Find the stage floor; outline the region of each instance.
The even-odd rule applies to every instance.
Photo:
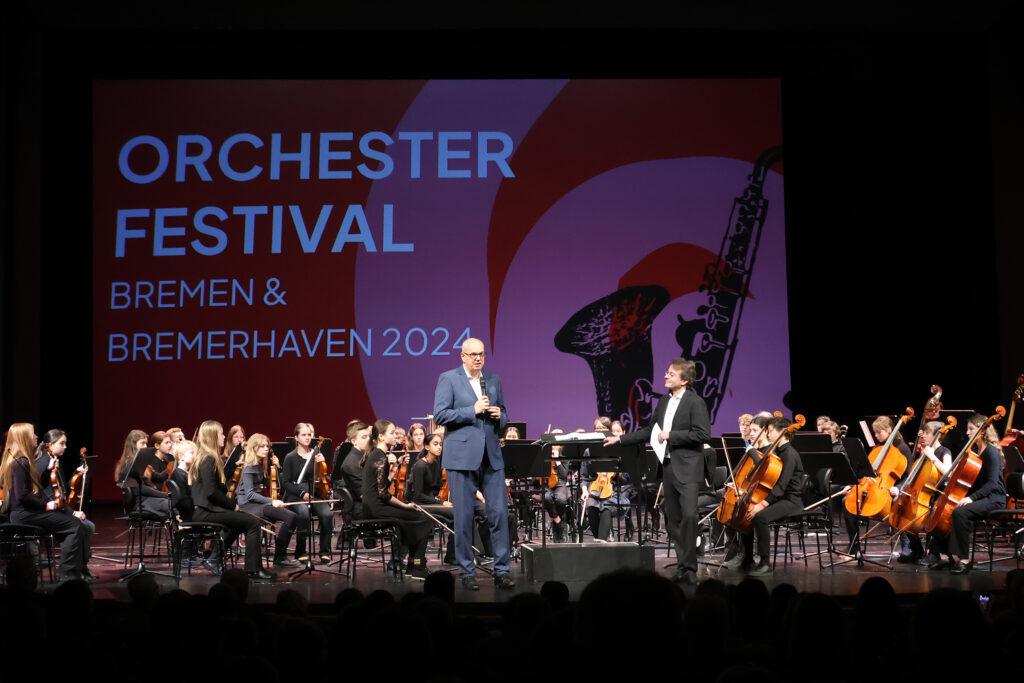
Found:
[[[879,562],[882,566],[867,564],[860,568],[853,562],[820,571],[817,558],[791,560],[784,566],[780,555],[774,574],[762,578],[769,589],[780,584],[791,584],[803,592],[821,592],[841,598],[855,595],[863,581],[872,576],[882,576],[907,600],[937,588],[949,588],[984,593],[1003,590],[1008,571],[1017,567],[1013,559],[978,566],[966,575],[954,575],[946,571],[932,571],[916,565],[893,563],[889,569],[887,547],[879,542],[868,545],[879,552],[868,554],[867,559]],[[400,580],[382,571],[380,563],[370,561],[379,557],[379,551],[361,551],[356,580],[321,571],[289,581],[282,575],[274,583],[253,583],[248,596],[251,602],[272,603],[283,589],[297,591],[311,603],[331,603],[340,591],[354,586],[365,594],[378,589],[390,591],[397,597],[411,591],[422,591],[423,581]],[[90,518],[97,524],[90,567],[101,579],[92,586],[96,599],[128,600],[126,584],[118,580],[123,572],[126,535],[125,523],[117,518],[121,513],[121,506],[95,506]],[[457,580],[455,599],[461,603],[487,603],[502,602],[521,592],[539,592],[541,583],[528,582],[521,563],[515,563],[511,573],[517,584],[514,590],[496,590],[485,571],[477,571],[481,587],[479,592],[465,591]],[[727,584],[738,584],[746,574],[720,568],[716,563],[722,556],[700,557],[699,579],[716,578]],[[205,593],[218,579],[207,571],[200,569],[182,578],[178,587],[192,593]],[[655,570],[669,578],[674,572],[674,555],[670,556],[663,541],[656,544]],[[146,562],[149,570],[167,576],[156,576],[163,592],[176,587],[171,568],[163,562]],[[568,576],[563,579],[569,588],[571,600],[576,600],[587,583]],[[435,549],[431,548],[427,555],[429,569],[455,571],[454,567],[441,564]],[[996,547],[996,558],[1012,554],[1012,547]],[[337,565],[317,565],[318,569],[337,571]],[[846,536],[836,531],[836,542],[839,546]],[[808,550],[814,552],[814,537],[808,537]],[[55,585],[46,583],[42,590],[52,590]]]

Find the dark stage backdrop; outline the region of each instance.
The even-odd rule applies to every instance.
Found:
[[[699,385],[722,429],[731,429],[737,414],[766,403],[778,408],[790,387],[780,85],[779,79],[639,80],[528,80],[282,81],[96,81],[93,90],[93,447],[114,461],[128,430],[183,427],[188,435],[208,417],[281,439],[301,420],[340,441],[348,419],[386,417],[401,425],[430,413],[437,374],[460,364],[458,346],[470,334],[485,341],[488,367],[502,375],[510,418],[527,421],[530,437],[552,425],[573,430],[606,413],[632,427],[645,422],[669,359],[682,355],[699,361]],[[96,478],[98,499],[117,497],[106,466]]]

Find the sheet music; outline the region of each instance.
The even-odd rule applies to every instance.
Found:
[[[659,440],[658,436],[662,430],[659,424],[655,423],[652,428],[650,443],[652,449],[658,458],[659,462],[663,464],[667,447],[667,441],[663,442]]]
[[[583,433],[577,432],[573,432],[571,433],[557,434],[553,435],[556,442],[583,440],[603,440],[607,435],[606,433],[598,432]]]

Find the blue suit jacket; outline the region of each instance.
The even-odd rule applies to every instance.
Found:
[[[477,399],[464,368],[460,366],[440,375],[436,387],[433,412],[435,422],[446,427],[442,460],[444,468],[460,470],[477,470],[481,466],[485,449],[493,469],[502,469],[504,465],[499,445],[499,436],[507,422],[500,378],[495,374],[481,370],[486,382],[486,395],[490,398],[490,406],[499,406],[501,410],[500,420],[496,421],[474,414],[473,406]]]

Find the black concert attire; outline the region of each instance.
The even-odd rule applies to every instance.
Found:
[[[345,457],[353,450],[353,444],[348,441],[344,441],[335,449],[332,470],[331,469],[330,479],[332,483],[339,480],[344,480],[344,474],[343,465]]]
[[[261,530],[260,521],[248,514],[235,510],[235,502],[228,498],[226,485],[221,481],[213,458],[218,456],[206,456],[198,466],[197,477],[192,481],[191,491],[195,506],[193,520],[200,523],[207,522],[219,523],[229,528],[224,534],[224,547],[229,547],[237,538],[240,533],[245,533],[245,570],[250,573],[258,572],[262,569],[261,554]]]
[[[433,531],[433,522],[418,511],[395,506],[389,502],[392,497],[388,489],[391,483],[388,478],[390,467],[386,453],[377,447],[369,454],[362,470],[363,488],[363,518],[390,518],[398,521],[403,542],[409,549],[410,558],[424,561],[427,542]]]
[[[432,464],[422,457],[417,459],[411,470],[407,486],[407,497],[408,501],[428,508],[429,513],[443,521],[451,529],[454,525],[454,508],[446,505],[438,496],[443,483],[439,458]],[[453,534],[449,534],[444,564],[454,564],[455,558],[455,540]]]
[[[924,548],[918,535],[905,532],[900,532],[900,539],[901,551],[900,549],[901,562],[915,561],[921,557],[924,553]],[[942,462],[946,456],[952,457],[951,451],[940,443],[933,448],[934,454],[938,461]],[[927,457],[922,454],[918,457]]]
[[[298,515],[287,507],[274,507],[273,499],[261,494],[260,490],[268,486],[263,469],[260,465],[249,465],[244,467],[236,491],[236,498],[239,506],[247,512],[272,521],[281,522],[276,532],[274,562],[286,561],[289,543],[296,528]]]
[[[183,521],[191,521],[194,512],[195,506],[191,493],[191,488],[188,482],[188,475],[186,470],[176,466],[169,479],[177,486],[178,494],[175,500],[175,508]]]
[[[843,506],[843,518],[850,541],[850,554],[856,555],[860,551],[859,536],[860,523],[866,519],[851,513]],[[904,468],[904,474],[894,485],[898,487],[909,472],[909,465],[912,461],[911,449],[903,439],[897,436],[892,444],[906,460],[906,464]],[[915,536],[913,541],[908,541],[913,552],[921,553],[921,543]]]
[[[362,472],[362,467],[358,464],[364,454],[360,451],[353,448],[346,455],[341,465],[342,475],[343,481],[357,503],[361,500],[363,487]]]
[[[714,473],[707,471],[703,448],[710,439],[710,421],[706,402],[689,387],[676,398],[666,394],[660,398],[648,425],[642,429],[622,436],[619,443],[626,445],[647,443],[656,424],[669,433],[664,464],[664,508],[667,528],[674,542],[678,560],[677,580],[695,582],[697,567],[696,538],[697,534],[697,505],[700,480],[711,481]]]
[[[756,534],[761,565],[768,565],[770,561],[769,555],[771,546],[769,524],[803,510],[802,491],[804,472],[799,452],[788,442],[779,445],[774,452],[782,461],[782,469],[775,485],[765,500],[769,505],[754,515],[752,532],[742,534],[747,566],[752,563],[754,534]]]
[[[585,511],[591,531],[597,540],[607,540],[611,532],[612,520],[625,517],[628,523],[632,501],[636,494],[627,472],[618,473],[608,472],[611,477],[612,494],[604,498],[599,498],[597,493],[590,491],[590,487],[598,478],[601,473],[591,471],[590,463],[585,460],[580,463],[580,482],[589,492],[585,505]]]
[[[144,480],[141,487],[134,476],[126,480],[124,479],[132,462],[129,458],[118,472],[118,481],[125,481],[123,493],[128,511],[136,511],[139,505],[136,497],[141,489],[142,501],[142,511],[161,517],[170,517],[172,508],[170,495]],[[153,476],[159,474],[154,471]]]
[[[81,520],[62,511],[46,509],[47,501],[42,494],[33,491],[31,475],[31,464],[27,456],[22,455],[16,459],[12,465],[12,475],[11,490],[5,493],[4,504],[10,511],[11,522],[41,527],[61,540],[61,552],[59,570],[62,580],[81,578],[86,567],[86,559],[84,555],[84,528]]]
[[[1006,507],[1006,490],[1003,475],[1003,459],[998,449],[993,445],[988,445],[981,453],[982,467],[967,494],[973,502],[956,508],[952,511],[952,523],[949,535],[945,538],[932,536],[933,543],[939,552],[955,555],[963,562],[970,561],[970,541],[974,522],[985,519],[988,513]]]
[[[316,464],[311,451],[309,464],[300,483],[299,476],[308,461],[294,450],[287,454],[279,477],[283,485],[285,502],[299,502],[303,500],[303,495],[307,493],[313,498],[312,493]],[[333,532],[333,513],[329,503],[314,500],[311,507],[319,522],[319,547],[321,557],[330,555],[330,545]],[[297,517],[296,524],[296,535],[295,558],[305,557],[310,517],[310,507],[306,505],[292,506]],[[312,543],[309,550],[312,552]]]
[[[49,468],[51,457],[50,453],[43,450],[36,459],[36,468],[39,475],[42,488],[42,496],[47,502],[55,500],[56,496],[49,475]],[[89,519],[79,519],[82,526],[82,542],[83,570],[92,557],[92,541],[95,531],[95,524]],[[61,509],[63,513],[74,516],[74,510],[66,506]],[[61,468],[58,463],[57,468]],[[65,491],[65,496],[69,493]]]
[[[544,509],[552,519],[552,536],[554,542],[568,542],[566,514],[570,494],[568,486],[569,464],[557,461],[553,463],[557,481],[556,486],[548,487],[549,477],[541,480],[542,491],[541,495]],[[560,519],[559,523],[553,522],[556,517]]]

